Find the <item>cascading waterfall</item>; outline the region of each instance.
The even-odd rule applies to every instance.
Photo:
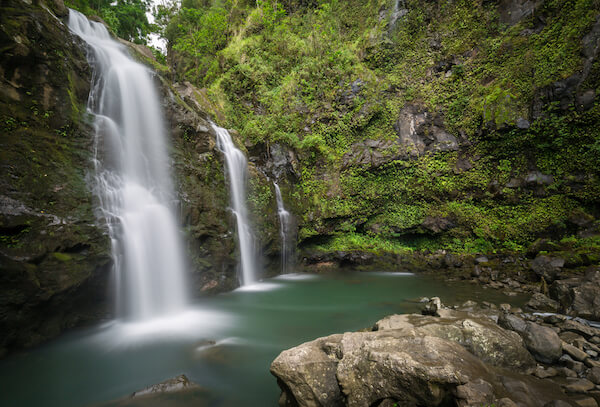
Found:
[[[95,191],[100,201],[100,210],[107,223],[112,241],[116,283],[117,313],[120,318],[138,321],[181,310],[187,302],[184,278],[184,263],[179,234],[172,207],[175,200],[170,178],[164,122],[157,92],[149,69],[131,59],[124,46],[111,38],[104,25],[90,21],[79,12],[70,9],[69,28],[89,45],[88,59],[93,69],[93,79],[87,108],[95,116]]]
[[[274,181],[274,185],[276,196],[277,210],[280,223],[281,252],[281,260],[282,274],[286,274],[290,272],[291,253],[290,250],[290,213],[285,209],[280,189],[277,183]]]
[[[236,219],[240,253],[241,281],[242,285],[253,284],[256,280],[256,260],[257,254],[253,232],[248,219],[248,213],[246,205],[247,160],[242,152],[236,148],[230,135],[227,130],[212,123],[212,125],[217,135],[217,146],[223,153],[225,157],[227,172],[229,178],[231,209]]]

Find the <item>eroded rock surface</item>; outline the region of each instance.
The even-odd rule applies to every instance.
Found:
[[[394,315],[377,322],[372,332],[357,332],[333,335],[315,340],[283,352],[272,362],[271,373],[277,377],[282,393],[279,404],[283,406],[384,406],[391,405],[416,406],[420,405],[435,406],[451,403],[461,406],[488,404],[541,406],[554,400],[566,400],[567,396],[555,385],[521,373],[524,367],[533,365],[533,360],[524,347],[520,337],[497,326],[492,320],[485,317],[444,310],[441,317],[410,315]],[[511,362],[499,354],[501,340],[513,346],[512,357],[524,357],[526,362]],[[486,364],[478,355],[488,360]],[[499,366],[512,367],[507,370]],[[498,342],[498,335],[504,337]]]
[[[86,181],[92,170],[94,134],[85,112],[90,80],[90,72],[81,41],[72,35],[59,18],[65,18],[67,11],[61,0],[45,3],[10,0],[3,2],[0,17],[0,134],[0,280],[0,356],[9,351],[38,344],[77,324],[106,316],[109,309],[106,296],[111,262],[109,238],[103,226],[96,220],[92,193]]]

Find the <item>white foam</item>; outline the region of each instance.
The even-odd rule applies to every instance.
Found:
[[[109,348],[127,347],[152,342],[180,340],[191,340],[208,336],[214,336],[225,329],[232,326],[235,318],[226,312],[194,309],[189,309],[179,313],[137,322],[130,322],[118,320],[108,324],[93,337],[93,341]]]
[[[280,284],[269,282],[260,282],[256,283],[242,286],[233,291],[236,292],[257,292],[272,291],[278,289],[283,286]]]
[[[316,279],[320,276],[314,274],[302,273],[291,273],[287,274],[283,274],[276,277],[273,279],[280,280],[292,281],[303,280],[311,280]]]
[[[414,276],[414,273],[406,272],[369,272],[366,274],[370,274],[380,276]]]

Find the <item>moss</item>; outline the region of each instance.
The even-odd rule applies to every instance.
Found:
[[[204,95],[222,112],[222,124],[239,130],[241,144],[282,143],[298,152],[301,176],[294,193],[294,210],[300,220],[299,241],[309,243],[322,236],[329,249],[392,246],[391,250],[416,249],[420,250],[493,251],[521,251],[538,237],[560,237],[572,232],[567,220],[573,208],[597,216],[600,158],[599,105],[586,112],[547,105],[539,118],[531,116],[531,107],[538,90],[581,71],[581,38],[590,31],[600,5],[597,0],[546,1],[534,14],[511,27],[501,25],[496,2],[465,0],[450,2],[406,1],[408,13],[391,28],[386,22],[393,1],[325,1],[316,6],[298,6],[266,26],[253,6],[232,5],[231,34],[225,46],[214,55],[219,71],[196,80],[209,88]],[[406,104],[415,104],[442,118],[444,128],[463,142],[459,152],[425,154],[415,159],[391,161],[377,168],[347,167],[342,163],[354,144],[367,140],[397,140],[394,125]],[[255,186],[252,205],[260,216],[273,203],[264,186]],[[594,63],[584,87],[598,90],[598,67]],[[535,170],[553,178],[551,183],[525,182]],[[448,225],[442,230],[426,226],[425,220],[444,218]],[[514,125],[518,118],[530,119],[530,129],[517,129]]]
[[[66,253],[56,252],[55,252],[51,254],[54,258],[62,262],[68,262],[72,260],[73,259],[72,256]]]

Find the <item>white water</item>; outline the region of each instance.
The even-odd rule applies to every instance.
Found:
[[[277,209],[280,225],[281,251],[281,260],[282,274],[288,274],[290,271],[291,260],[290,233],[290,213],[285,209],[280,189],[277,183],[274,181],[274,186],[276,194]]]
[[[187,302],[184,278],[184,263],[179,234],[172,207],[175,200],[170,178],[165,129],[158,96],[150,71],[144,66],[132,60],[124,46],[111,38],[104,25],[90,21],[79,12],[70,9],[69,28],[89,45],[88,59],[93,69],[93,80],[87,109],[95,116],[96,139],[95,144],[95,191],[100,201],[100,210],[109,227],[115,266],[117,313],[119,317],[130,320],[141,321],[182,310]]]
[[[217,135],[217,146],[224,154],[226,163],[226,167],[230,185],[230,193],[231,209],[236,219],[240,253],[241,285],[249,285],[253,283],[257,280],[256,269],[256,261],[257,253],[254,236],[253,232],[248,219],[248,213],[246,203],[247,161],[243,153],[235,147],[231,136],[227,130],[212,123],[212,125]]]

